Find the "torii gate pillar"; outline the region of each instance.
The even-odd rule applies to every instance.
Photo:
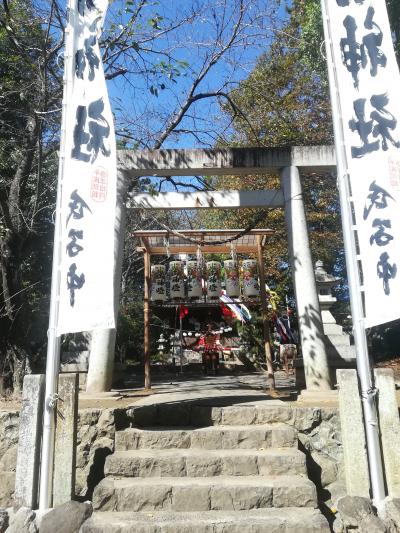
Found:
[[[313,264],[309,242],[302,190],[299,171],[295,165],[281,169],[281,183],[284,195],[285,207],[285,219],[288,237],[288,246],[299,320],[299,330],[302,348],[307,391],[322,391],[331,389],[331,384],[328,361],[324,339],[323,326],[315,280]]]
[[[105,392],[111,390],[113,376],[116,333],[116,329],[95,330],[91,332],[90,355],[89,367],[86,388],[86,392],[92,394]],[[117,190],[116,213],[114,225],[115,242],[114,247],[114,307],[115,319],[117,322],[121,287],[122,268],[125,230],[126,228],[126,207],[127,181],[123,173],[119,171],[117,177]]]

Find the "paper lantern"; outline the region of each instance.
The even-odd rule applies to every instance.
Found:
[[[242,261],[243,280],[243,293],[244,297],[254,297],[259,296],[259,287],[257,267],[257,262],[251,259],[247,259]]]
[[[170,295],[171,299],[183,299],[185,295],[184,284],[184,267],[182,261],[170,261],[169,265]]]
[[[187,283],[188,297],[195,299],[202,297],[202,278],[200,270],[198,261],[187,261]]]
[[[236,262],[232,260],[224,260],[225,279],[226,293],[229,297],[239,297],[240,295],[239,270]]]
[[[207,292],[207,299],[211,300],[218,299],[221,294],[221,263],[214,261],[210,261],[206,263]]]
[[[151,301],[166,301],[166,269],[164,265],[151,265]]]

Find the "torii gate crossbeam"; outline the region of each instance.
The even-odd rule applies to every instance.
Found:
[[[119,300],[122,265],[123,236],[125,232],[125,213],[127,198],[126,191],[129,180],[142,176],[163,176],[234,175],[279,173],[281,177],[281,190],[263,192],[266,198],[272,194],[277,198],[283,198],[290,260],[297,305],[307,390],[322,391],[331,389],[331,381],[323,331],[322,321],[315,281],[313,263],[310,250],[300,177],[300,172],[333,171],[337,168],[334,146],[317,146],[312,147],[258,148],[238,148],[211,150],[153,150],[149,151],[123,150],[118,151],[118,201],[115,231],[116,235],[115,254],[116,259],[115,278],[115,291],[116,307]],[[91,392],[100,392],[110,390],[114,355],[115,330],[93,332],[87,390]],[[130,206],[136,203],[134,197],[127,201]],[[279,207],[272,204],[266,207]],[[147,199],[149,209],[151,201]],[[208,199],[203,194],[206,204]],[[188,193],[183,193],[188,198]]]

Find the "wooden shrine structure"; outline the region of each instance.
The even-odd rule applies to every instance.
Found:
[[[263,250],[269,235],[274,234],[273,230],[267,229],[252,229],[245,233],[243,229],[214,229],[210,230],[203,229],[199,230],[184,230],[177,232],[161,230],[136,231],[132,234],[140,240],[138,250],[144,254],[144,362],[145,388],[151,388],[150,349],[151,281],[151,256],[155,255],[196,254],[199,246],[188,239],[195,239],[201,243],[200,247],[202,254],[231,254],[231,242],[220,242],[236,236],[240,235],[234,242],[235,252],[239,254],[251,254],[256,256],[257,260],[260,285],[260,297],[259,302],[262,310],[265,356],[271,388],[274,386],[273,369],[272,364],[269,328],[267,314],[267,297],[265,285],[265,278],[263,254]],[[183,304],[198,307],[210,305],[210,302],[188,302],[181,300],[176,303],[168,304],[160,304],[164,307]]]

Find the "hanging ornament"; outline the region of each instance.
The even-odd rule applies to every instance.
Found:
[[[151,265],[151,301],[160,301],[164,302],[167,298],[166,293],[166,269],[164,265]]]
[[[239,297],[240,293],[239,272],[237,264],[234,259],[224,260],[225,280],[226,294],[230,297]]]
[[[169,265],[170,294],[171,299],[183,299],[185,294],[184,289],[184,270],[182,261],[171,261]]]
[[[206,263],[207,292],[207,299],[209,300],[218,299],[221,294],[221,263],[216,261],[210,261]]]
[[[257,267],[257,262],[252,259],[242,260],[243,284],[243,293],[244,297],[255,297],[259,295],[259,287]]]
[[[199,267],[199,261],[187,261],[187,285],[188,297],[192,299],[196,299],[202,297],[202,278],[201,271]]]

